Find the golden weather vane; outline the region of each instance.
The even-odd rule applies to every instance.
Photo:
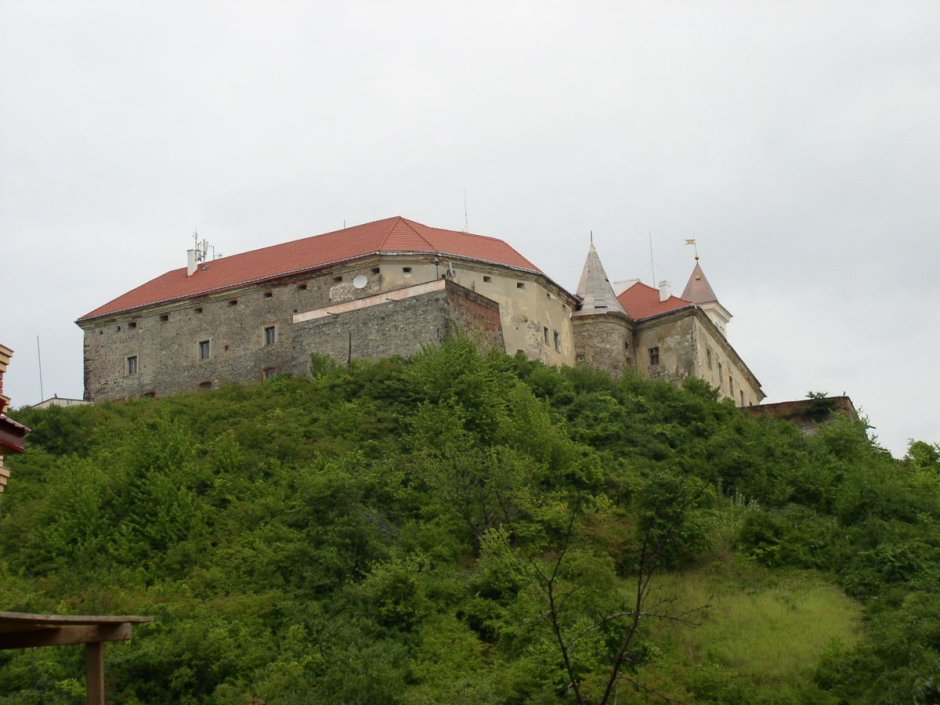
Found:
[[[689,246],[693,246],[695,255],[695,260],[698,261],[699,257],[696,240],[695,238],[685,239],[685,245]]]

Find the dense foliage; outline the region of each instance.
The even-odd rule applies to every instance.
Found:
[[[14,472],[0,514],[0,610],[66,613],[150,614],[156,621],[138,628],[133,642],[108,646],[108,679],[115,703],[313,704],[428,705],[435,703],[545,704],[614,702],[775,703],[937,703],[940,662],[940,464],[937,445],[919,442],[898,462],[870,440],[863,424],[839,419],[808,439],[792,424],[745,416],[699,380],[682,389],[629,376],[619,380],[584,368],[556,370],[518,358],[480,353],[461,340],[406,361],[394,359],[343,367],[315,358],[312,379],[283,378],[201,394],[79,408],[21,412],[17,418],[34,429],[27,454],[10,459]],[[0,653],[0,704],[82,703],[81,650],[71,647]],[[650,591],[637,609],[638,585],[651,576]]]

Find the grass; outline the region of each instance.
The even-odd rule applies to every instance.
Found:
[[[674,615],[687,613],[689,623],[668,620],[656,621],[651,628],[654,642],[663,646],[663,658],[642,677],[652,683],[670,682],[683,687],[689,700],[696,702],[696,690],[702,702],[733,702],[747,692],[749,701],[757,703],[791,703],[814,702],[815,686],[812,679],[823,655],[834,648],[851,648],[860,638],[862,607],[818,574],[808,571],[774,572],[732,559],[680,574],[660,576],[649,611]],[[711,683],[702,686],[703,673]]]

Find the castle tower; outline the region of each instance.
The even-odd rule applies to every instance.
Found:
[[[616,374],[621,373],[624,368],[632,366],[631,355],[632,325],[626,312],[618,300],[601,262],[597,251],[592,241],[577,290],[580,301],[578,308],[571,316],[577,362]]]
[[[716,295],[710,285],[696,256],[695,266],[681,297],[696,304],[706,313],[722,334],[727,338],[727,326],[733,316],[718,300]]]

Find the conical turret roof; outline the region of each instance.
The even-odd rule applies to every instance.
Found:
[[[697,304],[713,302],[717,302],[717,297],[710,285],[697,259],[695,266],[688,282],[682,294],[682,298]]]
[[[580,309],[572,315],[584,315],[608,313],[620,314],[626,316],[626,312],[618,300],[611,284],[607,276],[596,249],[592,242],[589,250],[577,290],[577,295],[581,300]]]

